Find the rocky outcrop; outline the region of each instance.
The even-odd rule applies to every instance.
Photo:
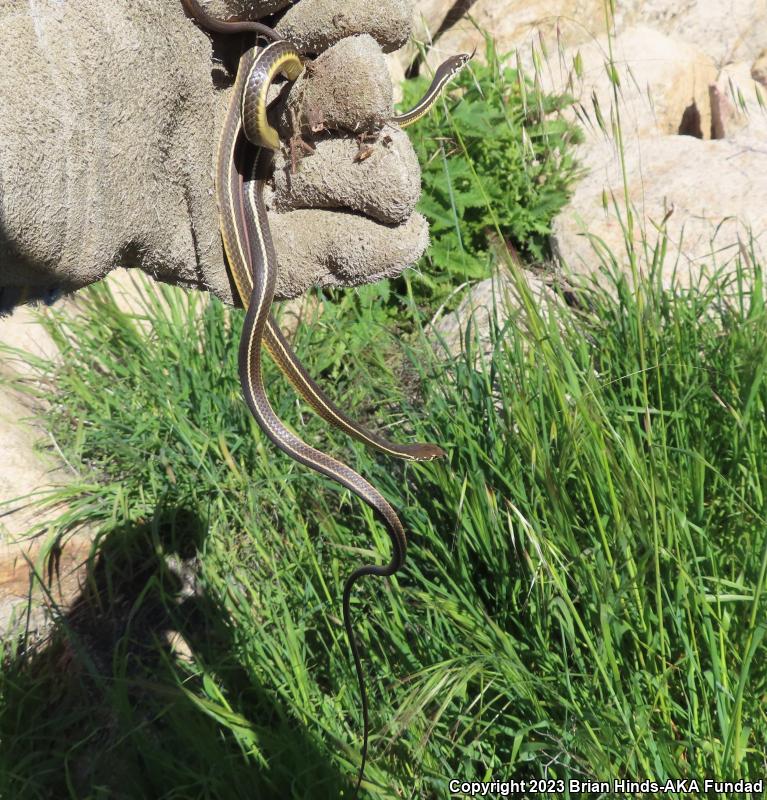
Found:
[[[46,542],[39,538],[31,540],[22,536],[34,526],[39,530],[59,512],[54,510],[42,511],[31,496],[66,480],[66,470],[53,458],[43,453],[34,445],[42,434],[28,421],[33,412],[16,393],[4,387],[0,412],[0,547],[0,637],[23,626],[33,630],[41,626],[51,602],[64,604],[76,594],[79,587],[78,568],[85,563],[91,540],[89,535],[76,536],[53,561],[44,562],[43,555]],[[0,343],[22,349],[44,358],[54,357],[58,350],[35,320],[28,307],[16,311],[12,317],[0,318]],[[14,373],[26,374],[22,360],[15,360],[4,354],[0,367],[0,377],[8,378]]]
[[[484,52],[483,32],[493,35],[498,53],[511,52],[529,70],[537,63],[536,77],[545,91],[571,94],[578,103],[569,112],[582,126],[586,137],[577,154],[586,171],[570,202],[555,223],[553,245],[566,281],[572,285],[592,277],[606,266],[640,277],[648,275],[656,249],[662,241],[667,252],[658,272],[665,286],[694,286],[704,275],[727,270],[739,259],[748,261],[752,246],[757,258],[764,257],[767,229],[767,0],[680,0],[628,0],[618,3],[608,27],[603,0],[479,0],[471,7],[472,20],[462,19],[439,38],[427,58],[433,67],[449,53],[477,49]],[[480,306],[474,322],[486,327],[485,301],[489,283],[479,284],[459,311],[443,322],[450,342],[459,341],[453,331],[476,304]],[[442,24],[433,2],[424,18]],[[618,149],[623,148],[625,164],[621,165]],[[627,220],[632,219],[632,230],[627,237]]]
[[[689,137],[669,136],[630,141],[625,148],[625,192],[623,168],[613,142],[592,143],[584,153],[588,175],[579,183],[566,210],[555,220],[554,246],[569,274],[591,276],[601,270],[605,254],[610,253],[626,276],[633,274],[629,255],[626,198],[632,210],[634,251],[641,276],[648,274],[656,246],[665,236],[667,252],[660,271],[665,286],[694,286],[703,276],[731,266],[754,236],[756,246],[767,240],[767,152],[760,153],[729,140],[703,141]]]
[[[469,290],[457,309],[443,316],[435,322],[430,333],[438,357],[445,359],[457,358],[464,350],[466,335],[470,337],[475,358],[488,357],[492,349],[491,332],[494,321],[502,326],[511,318],[516,320],[519,325],[526,325],[527,316],[520,289],[526,291],[545,320],[550,305],[562,303],[561,299],[542,277],[521,271],[516,279],[504,268],[496,272],[492,277],[478,283]]]
[[[62,508],[41,508],[31,495],[41,495],[78,477],[77,472],[40,445],[51,443],[43,438],[45,433],[32,425],[33,411],[24,397],[7,386],[3,386],[0,408],[0,636],[13,630],[20,624],[32,630],[42,627],[51,605],[65,608],[78,593],[93,538],[92,532],[83,530],[68,538],[61,549],[47,555],[46,525],[61,514]],[[59,355],[58,349],[36,317],[36,312],[28,306],[16,309],[11,316],[0,317],[0,343],[46,360],[55,360]],[[140,313],[141,307],[130,270],[113,271],[106,280],[120,308],[127,312]],[[0,357],[0,379],[18,376],[28,379],[34,378],[23,356],[16,358],[4,352]],[[57,308],[70,307],[74,310],[81,299],[74,295],[57,302]],[[29,532],[34,529],[42,535],[29,539]]]
[[[764,50],[752,64],[750,72],[752,79],[767,88],[767,50]]]
[[[618,23],[622,28],[641,23],[646,24],[660,32],[704,51],[720,66],[741,61],[753,62],[764,49],[767,36],[767,0],[675,0],[628,0],[615,4],[622,7]]]
[[[599,128],[598,118],[608,121],[616,116],[614,109],[618,109],[623,132],[638,137],[683,133],[707,139],[711,126],[708,85],[717,79],[718,71],[713,59],[697,47],[679,41],[644,24],[628,29],[613,39],[611,46],[603,35],[580,46],[570,47],[563,51],[562,63],[569,68],[556,71],[544,71],[541,76],[543,88],[552,93],[568,92],[579,100],[582,112],[578,116],[589,138],[600,140],[610,133]],[[614,71],[606,68],[610,45],[613,53]]]
[[[555,49],[557,40],[577,44],[588,41],[596,34],[604,30],[603,0],[491,0],[478,0],[471,5],[470,18],[459,19],[435,41],[427,59],[432,68],[448,55],[459,52],[470,52],[476,47],[480,55],[484,50],[484,32],[490,34],[495,41],[499,53],[509,52],[519,48],[524,58],[529,55],[528,46],[531,42],[543,42]],[[420,27],[422,42],[431,45],[433,37],[453,3],[448,1],[443,3],[438,13],[428,2],[416,2],[416,32]],[[408,64],[412,59],[413,51],[405,49],[398,57]],[[428,11],[421,16],[422,6]],[[430,22],[435,26],[427,29]]]
[[[677,42],[682,46],[705,52],[719,69],[730,63],[746,62],[753,64],[767,61],[767,0],[681,0],[672,4],[666,0],[622,0],[615,4],[615,15],[612,22],[613,33],[618,36],[635,27],[646,27]],[[482,46],[482,32],[486,31],[495,38],[499,52],[528,49],[531,44],[542,44],[556,58],[558,50],[583,45],[606,33],[605,3],[601,0],[478,0],[466,4],[472,17],[459,19],[447,29],[435,44],[440,53],[434,54],[437,62],[441,53],[470,50],[476,45]],[[458,5],[455,0],[416,0],[414,12],[414,31],[416,40],[429,44],[445,22],[445,16]],[[405,64],[412,60],[413,50],[406,48],[396,55]]]

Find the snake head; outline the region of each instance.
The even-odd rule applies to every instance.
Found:
[[[436,445],[429,443],[415,443],[417,444],[406,445],[399,448],[403,451],[407,451],[405,457],[411,460],[422,461],[430,461],[447,456],[446,452]]]
[[[451,63],[451,70],[452,74],[458,73],[469,61],[473,59],[476,53],[476,46],[471,54],[465,53],[455,55],[450,59]]]

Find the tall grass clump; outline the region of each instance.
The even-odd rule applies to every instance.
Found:
[[[328,384],[339,405],[392,438],[438,442],[449,458],[426,466],[392,462],[330,432],[297,401],[272,367],[265,374],[275,411],[309,441],[352,463],[398,507],[411,539],[407,566],[391,581],[367,581],[354,594],[354,615],[370,692],[372,739],[363,797],[448,797],[450,780],[552,779],[556,793],[571,797],[568,780],[761,778],[767,753],[765,614],[767,570],[767,345],[762,264],[746,247],[729,277],[720,274],[684,292],[662,287],[663,238],[642,281],[631,235],[632,282],[617,273],[618,254],[601,254],[608,269],[569,306],[557,299],[539,307],[512,261],[512,282],[522,301],[508,306],[501,295],[481,344],[469,325],[462,350],[448,364],[426,336],[431,311],[464,276],[436,270],[435,285],[420,290],[410,278],[344,295],[298,327],[293,342],[311,374]],[[58,614],[46,641],[5,641],[0,680],[0,797],[347,798],[359,763],[360,703],[339,612],[343,581],[361,561],[384,561],[390,544],[368,508],[269,446],[241,401],[235,361],[242,314],[169,288],[141,289],[142,308],[123,312],[104,285],[86,290],[78,315],[49,312],[42,319],[63,353],[57,364],[34,360],[36,380],[21,387],[38,396],[51,439],[77,477],[48,500],[65,505],[52,530],[51,556],[71,531],[89,525],[98,536],[80,598]],[[425,179],[460,237],[443,228],[441,246],[493,264],[487,233],[510,238],[492,181],[505,185],[472,137],[478,118],[458,123],[462,106],[448,107],[456,126],[450,136],[467,164],[439,155],[448,195]],[[545,212],[572,176],[568,155],[535,224],[526,227],[532,244],[550,221]],[[464,179],[485,198],[485,208],[455,199]],[[407,308],[407,325],[399,325],[393,308]],[[500,100],[487,113],[512,113]]]
[[[765,755],[764,603],[767,560],[764,453],[767,350],[760,270],[742,277],[754,292],[723,296],[719,284],[676,296],[647,283],[640,316],[635,293],[618,281],[612,292],[594,287],[588,315],[553,306],[536,336],[514,318],[492,328],[492,355],[478,363],[470,350],[448,369],[422,348],[408,357],[422,399],[413,407],[379,363],[375,419],[399,408],[401,437],[440,441],[450,453],[448,462],[425,466],[394,465],[355,446],[352,462],[401,509],[412,540],[407,570],[389,583],[368,582],[357,594],[355,608],[371,692],[374,754],[366,785],[373,796],[443,796],[450,777],[665,778],[702,776],[757,776]],[[338,613],[343,578],[356,563],[387,551],[387,539],[364,508],[269,448],[239,401],[234,356],[240,321],[220,306],[164,289],[139,317],[121,314],[102,286],[94,288],[81,318],[48,321],[65,354],[60,366],[40,374],[53,400],[48,421],[58,446],[83,477],[65,491],[68,508],[61,528],[90,521],[102,534],[86,605],[64,616],[46,652],[5,665],[1,719],[5,790],[15,796],[77,796],[100,781],[109,786],[116,763],[132,766],[129,796],[186,796],[179,787],[208,787],[209,796],[239,797],[254,789],[298,797],[337,797],[357,758],[358,700]],[[328,306],[319,323],[300,328],[296,343],[311,369],[342,334],[339,323],[348,310]],[[270,373],[271,395],[279,412],[314,442],[341,452]],[[179,631],[188,645],[182,656],[167,643],[166,630]],[[366,389],[357,382],[339,400],[354,408]],[[64,761],[78,776],[69,788],[56,766]],[[191,564],[197,577],[186,589],[178,564]],[[639,328],[650,359],[640,367]],[[92,729],[109,721],[105,738]]]

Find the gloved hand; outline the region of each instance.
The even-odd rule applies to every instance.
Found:
[[[239,46],[238,37],[206,34],[184,14],[180,0],[71,0],[67,2],[7,0],[0,7],[0,37],[3,67],[0,79],[0,288],[20,286],[73,290],[100,279],[116,266],[139,267],[159,280],[208,290],[231,303],[232,292],[224,260],[212,187],[217,146],[231,82]],[[354,285],[398,274],[421,255],[428,241],[427,222],[413,211],[420,189],[420,171],[406,134],[390,126],[360,161],[354,135],[391,117],[392,86],[381,52],[400,48],[410,33],[411,0],[299,0],[284,13],[275,27],[302,49],[320,54],[292,88],[281,125],[284,136],[290,121],[339,132],[318,142],[315,154],[302,158],[294,175],[289,152],[277,156],[269,219],[279,262],[277,298],[297,296],[313,285]],[[217,19],[256,18],[291,5],[289,0],[213,0],[202,4]]]

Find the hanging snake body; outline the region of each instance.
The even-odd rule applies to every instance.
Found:
[[[306,373],[270,314],[277,274],[277,261],[271,236],[263,194],[264,182],[269,177],[273,150],[279,149],[279,136],[267,119],[266,102],[268,87],[279,72],[294,81],[304,69],[300,53],[273,30],[255,21],[225,22],[210,17],[194,0],[181,0],[188,13],[204,27],[219,33],[254,33],[270,40],[257,54],[253,47],[242,54],[220,141],[216,168],[216,192],[224,250],[239,297],[246,312],[239,352],[239,373],[246,403],[267,437],[288,456],[341,484],[370,506],[387,528],[393,549],[388,564],[361,566],[347,578],[343,592],[343,617],[360,690],[363,721],[363,742],[355,795],[361,785],[366,761],[369,729],[367,696],[360,657],[351,622],[350,603],[352,587],[363,576],[391,577],[404,564],[407,546],[405,530],[394,509],[374,487],[349,466],[307,444],[284,425],[273,410],[265,391],[262,368],[262,343],[269,351],[284,374],[318,414],[350,435],[386,453],[411,460],[430,460],[445,454],[438,446],[429,443],[395,444],[365,429],[337,408]],[[441,65],[424,97],[411,111],[391,120],[403,127],[417,120],[432,107],[444,85],[470,59],[468,55],[455,56]]]

